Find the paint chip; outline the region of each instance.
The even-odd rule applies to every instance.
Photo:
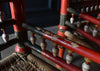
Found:
[[[76,45],[78,44],[71,42],[73,43],[71,43],[74,48],[80,47],[78,46],[80,45]]]

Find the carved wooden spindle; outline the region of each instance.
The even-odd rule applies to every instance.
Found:
[[[46,45],[45,38],[41,37],[42,41],[40,44],[42,50],[45,51],[46,49],[47,43]]]
[[[57,57],[58,53],[58,50],[57,45],[58,44],[54,43],[54,48],[52,48],[52,53],[54,57]]]
[[[82,65],[82,71],[90,71],[90,64],[92,61],[90,59],[86,58],[84,58],[85,61]]]
[[[69,64],[72,62],[73,58],[72,51],[70,50],[68,50],[68,54],[66,56],[66,63]]]
[[[36,41],[36,37],[35,37],[34,33],[30,32],[32,36],[30,38],[31,43],[34,45]]]
[[[87,21],[86,25],[84,27],[84,31],[87,32],[89,27],[88,24],[90,23]]]

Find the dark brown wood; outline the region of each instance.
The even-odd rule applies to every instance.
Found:
[[[44,69],[44,71],[61,71],[57,69],[51,65],[42,60],[38,58],[32,54],[29,54],[27,57],[28,60],[32,63],[36,64],[39,68],[40,69]]]
[[[9,68],[11,65],[12,63],[13,65],[18,57],[15,52],[14,54],[13,52],[13,54],[5,58],[0,61],[0,71],[1,71],[6,68]]]

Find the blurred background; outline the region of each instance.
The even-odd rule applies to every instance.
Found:
[[[38,25],[39,24],[40,25],[45,24],[43,26],[45,27],[46,26],[58,24],[59,20],[59,17],[60,13],[59,15],[60,9],[60,0],[34,0],[36,1],[32,0],[25,0],[26,11],[26,15],[27,21],[31,22]],[[10,10],[9,5],[8,3],[4,3],[6,4],[2,4],[2,9],[5,13],[5,17],[6,15],[5,19],[11,18]]]
[[[60,16],[59,18],[60,14],[60,0],[34,0],[36,1],[32,0],[25,0],[26,14],[26,18],[27,22],[30,22],[28,23],[33,24],[40,27],[44,28],[48,28],[50,30],[55,31],[53,32],[57,33],[57,26],[55,25],[59,24],[59,20]],[[11,17],[10,8],[9,3],[3,3],[1,8],[2,12],[3,10],[5,14],[5,20],[10,19]],[[3,58],[9,55],[14,52],[14,49],[15,45],[11,47],[2,51],[1,54],[1,58]],[[11,39],[15,37],[14,35],[13,26],[11,26],[7,28],[6,31],[9,35],[10,33],[9,37],[10,35],[10,39]],[[0,43],[3,43],[1,36],[0,38]],[[2,31],[0,31],[0,36],[2,35]],[[51,26],[56,26],[56,30],[55,27],[54,28]],[[49,47],[51,47],[50,44]]]

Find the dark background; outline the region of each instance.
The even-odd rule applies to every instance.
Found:
[[[59,24],[60,9],[60,0],[34,0],[36,1],[32,0],[25,0],[26,14],[27,22],[28,22],[37,26],[44,27],[52,26],[55,25]],[[5,20],[9,19],[10,18],[11,18],[10,8],[9,3],[5,3],[3,4],[2,5],[2,6],[1,10],[4,11],[5,15]],[[7,33],[9,33],[10,34],[14,32],[13,29],[13,27],[11,26],[9,27],[8,27],[7,31],[6,29]],[[2,33],[2,31],[0,31],[0,36]]]

